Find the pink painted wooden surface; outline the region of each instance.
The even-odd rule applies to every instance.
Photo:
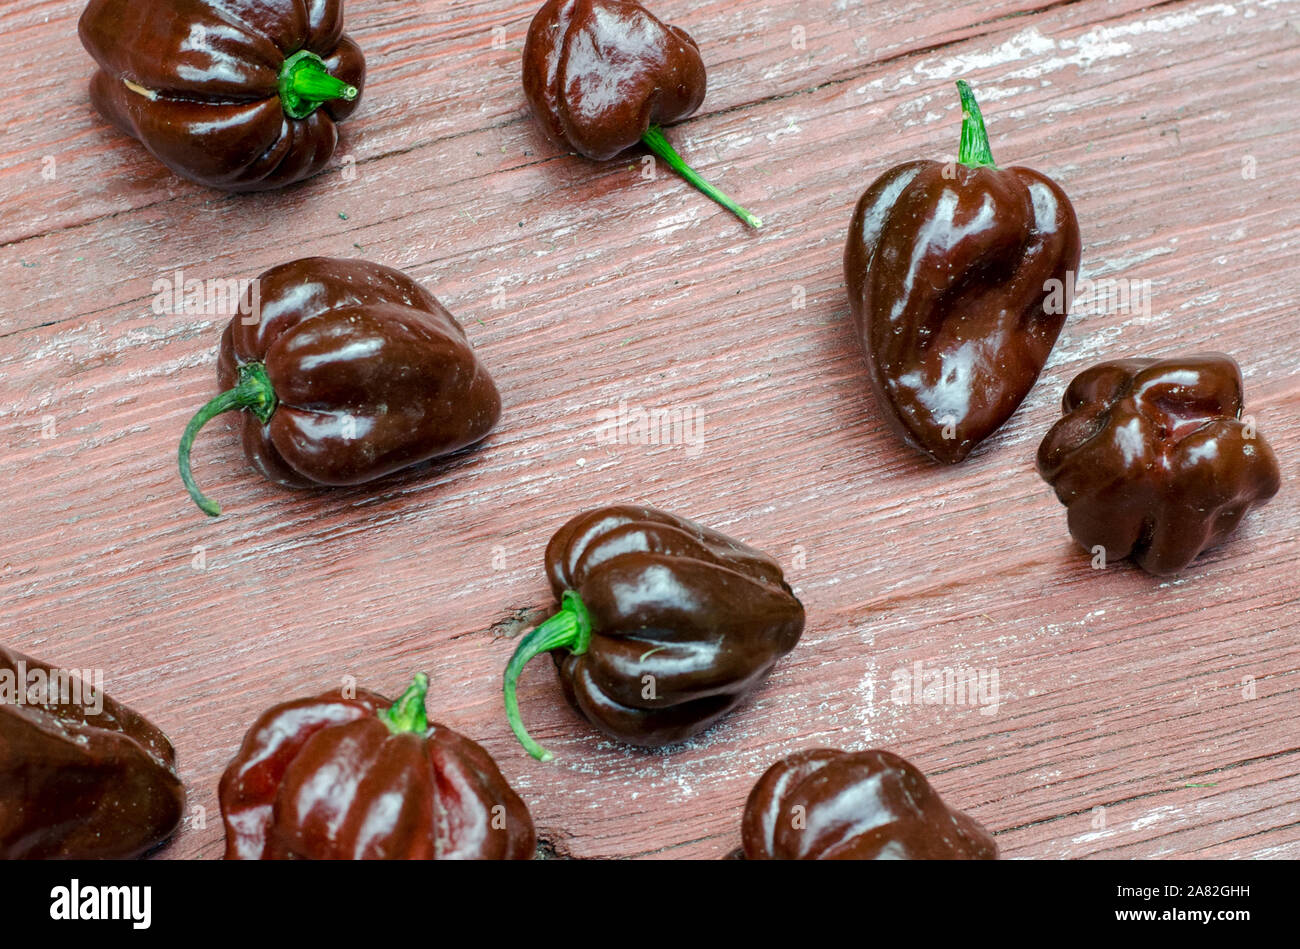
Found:
[[[657,1],[655,9],[696,36],[711,72],[706,107],[669,136],[696,167],[768,221],[755,235],[670,175],[644,181],[639,155],[599,166],[558,152],[533,128],[518,83],[518,55],[535,0],[352,0],[348,27],[369,56],[370,85],[330,172],[277,195],[230,197],[179,181],[92,114],[83,87],[92,69],[74,34],[78,2],[9,0],[0,11],[0,61],[7,63],[0,148],[0,592],[5,643],[53,662],[105,670],[109,691],[154,719],[174,739],[197,818],[163,855],[213,858],[222,848],[215,784],[250,721],[274,701],[335,687],[343,676],[394,695],[418,668],[432,673],[431,715],[484,743],[528,803],[548,848],[564,856],[718,857],[737,846],[740,809],[753,780],[779,756],[807,746],[887,747],[917,762],[948,800],[987,824],[1009,857],[1300,857],[1300,749],[1294,717],[1300,681],[1297,322],[1300,7],[1283,1],[1006,3],[825,0],[771,3]],[[1085,276],[1152,281],[1150,312],[1075,314],[1022,411],[965,465],[939,470],[894,442],[877,416],[847,319],[839,256],[855,197],[894,162],[955,153],[960,113],[952,81],[963,76],[978,90],[999,162],[1031,164],[1063,183],[1083,223]],[[155,279],[251,278],[271,265],[306,254],[357,255],[408,270],[459,316],[501,388],[507,409],[500,430],[476,453],[363,490],[292,493],[265,483],[245,466],[229,425],[215,425],[199,439],[196,472],[228,514],[209,522],[187,502],[174,471],[175,442],[191,412],[212,394],[220,317],[152,313]],[[691,515],[778,555],[810,612],[806,637],[751,702],[697,742],[669,753],[646,754],[605,742],[564,705],[548,664],[535,663],[520,687],[526,719],[558,760],[539,765],[517,748],[500,713],[499,678],[516,633],[551,604],[539,567],[547,537],[577,509],[628,499]],[[1285,463],[1283,493],[1179,580],[1157,581],[1123,564],[1096,571],[1065,534],[1064,512],[1032,470],[1032,455],[1072,374],[1103,358],[1209,349],[1233,352],[1246,371],[1248,408]],[[893,674],[916,663],[998,672],[998,709],[893,703]],[[620,404],[703,412],[704,446],[598,444],[599,413]]]

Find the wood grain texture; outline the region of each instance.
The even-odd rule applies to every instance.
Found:
[[[948,801],[985,822],[1008,857],[1300,857],[1300,617],[1300,506],[1294,486],[1300,438],[1297,169],[1300,7],[1294,0],[1012,3],[821,0],[776,3],[658,0],[654,8],[700,41],[711,76],[705,108],[669,135],[691,163],[768,222],[755,235],[669,174],[645,181],[639,154],[598,166],[552,149],[530,121],[518,82],[519,49],[536,0],[351,0],[348,28],[369,56],[369,88],[330,172],[276,195],[228,197],[176,179],[92,114],[83,89],[91,69],[75,35],[78,2],[9,0],[0,11],[0,57],[7,65],[0,150],[0,586],[4,643],[60,665],[104,669],[110,693],[150,716],[174,740],[196,814],[163,857],[216,857],[222,850],[215,782],[250,722],[271,703],[356,680],[395,695],[417,668],[432,674],[431,716],[483,742],[528,803],[549,851],[568,856],[720,857],[738,844],[740,807],[755,778],[778,757],[807,746],[886,747],[917,762]],[[960,467],[940,470],[895,442],[878,416],[849,324],[839,258],[854,200],[890,164],[956,152],[959,76],[975,85],[1000,163],[1032,165],[1063,183],[1083,224],[1085,276],[1151,281],[1150,312],[1076,312],[1032,395],[1010,423]],[[219,316],[153,313],[155,279],[244,278],[308,253],[363,257],[408,270],[458,315],[503,392],[503,424],[481,449],[361,491],[289,492],[263,482],[243,462],[231,427],[213,424],[196,446],[196,475],[228,513],[210,522],[189,505],[174,471],[175,444],[190,413],[213,393]],[[701,739],[668,753],[642,753],[601,739],[564,704],[552,671],[539,661],[520,684],[526,721],[558,760],[536,764],[515,745],[501,714],[500,676],[516,634],[551,605],[540,562],[548,536],[578,509],[626,499],[675,510],[773,552],[810,611],[806,637],[753,699]],[[1178,580],[1158,581],[1120,563],[1098,572],[1067,537],[1063,510],[1033,472],[1033,453],[1070,377],[1102,358],[1209,350],[1234,353],[1246,374],[1248,408],[1284,463],[1283,493]],[[916,664],[998,672],[998,707],[896,703],[893,675]],[[620,405],[702,412],[703,446],[598,443],[599,414]]]

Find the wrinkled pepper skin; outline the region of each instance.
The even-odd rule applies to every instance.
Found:
[[[860,198],[850,225],[844,264],[853,322],[865,354],[873,395],[892,431],[905,442],[942,463],[958,463],[1009,419],[1034,385],[1064,325],[1082,251],[1077,217],[1064,191],[1050,178],[1024,167],[995,167],[984,144],[955,165],[926,160],[903,163],[884,173]],[[966,116],[968,128],[979,118],[971,96]]]
[[[988,831],[967,815],[948,808],[920,771],[901,757],[879,749],[853,753],[829,749],[816,749],[796,753],[770,767],[751,791],[742,818],[743,855],[746,859],[935,860],[997,859],[997,846]]]
[[[163,844],[177,830],[184,812],[185,791],[176,771],[174,750],[164,734],[142,716],[101,693],[93,702],[63,700],[57,695],[28,696],[21,702],[6,690],[0,693],[0,859],[123,859],[139,857]],[[22,680],[37,670],[46,683],[53,667],[0,646],[0,675],[24,687]]]
[[[1036,467],[1067,509],[1069,531],[1088,550],[1104,549],[1107,561],[1129,558],[1152,575],[1173,575],[1187,568],[1201,552],[1225,540],[1251,507],[1273,498],[1281,485],[1277,458],[1263,437],[1243,420],[1243,382],[1238,364],[1228,355],[1212,353],[1171,359],[1123,359],[1098,364],[1074,378],[1063,398],[1064,417],[1053,426],[1039,447]]]
[[[418,283],[396,270],[364,261],[309,257],[273,268],[259,277],[260,319],[238,314],[229,322],[221,340],[218,373],[223,395],[194,417],[182,446],[182,476],[188,477],[188,446],[202,424],[222,411],[241,408],[243,447],[249,462],[269,480],[292,487],[359,485],[481,442],[496,424],[502,408],[498,391],[454,317]],[[245,311],[255,310],[251,293],[245,296]],[[200,494],[194,498],[210,515],[220,511],[207,508]]]
[[[111,124],[136,139],[169,169],[191,181],[236,193],[279,188],[317,174],[329,162],[338,142],[337,124],[350,116],[359,104],[366,66],[360,49],[343,31],[343,0],[91,0],[80,19],[81,42],[99,66],[90,82],[91,103]]]
[[[423,702],[428,679],[421,675],[396,704],[364,689],[347,699],[337,691],[276,705],[258,718],[220,781],[219,799],[226,831],[226,859],[259,860],[310,859],[324,860],[533,859],[536,835],[529,812],[482,746],[444,726],[426,721]]]
[[[513,680],[531,656],[550,650],[568,701],[602,733],[633,745],[657,747],[678,743],[702,732],[735,707],[797,643],[804,626],[804,609],[783,577],[780,566],[770,556],[677,515],[639,506],[613,506],[590,511],[573,518],[554,535],[545,553],[546,575],[563,609],[522,641],[507,673],[507,704],[517,735],[533,755],[544,760],[550,755],[531,741],[517,719]]]
[[[544,133],[551,142],[593,160],[605,161],[641,143],[707,196],[756,229],[763,222],[704,179],[682,159],[665,138],[661,127],[685,119],[700,109],[707,91],[707,75],[698,45],[684,30],[664,23],[634,0],[548,0],[531,21],[525,42],[522,77],[525,94]]]
[[[525,43],[523,75],[524,91],[549,140],[591,159],[606,161],[640,142],[652,125],[665,125],[682,120],[699,109],[708,90],[705,68],[696,42],[680,28],[664,24],[639,3],[628,0],[549,0],[532,20]]]

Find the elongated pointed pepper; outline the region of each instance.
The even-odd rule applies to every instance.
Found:
[[[482,441],[498,421],[501,405],[497,390],[454,317],[425,289],[397,270],[363,261],[308,257],[272,268],[252,284],[221,338],[218,373],[222,393],[197,412],[184,432],[178,454],[181,478],[192,499],[208,515],[220,514],[220,506],[200,491],[191,472],[190,452],[199,430],[214,417],[228,411],[241,411],[245,456],[268,479],[289,487],[358,485]]]
[[[156,725],[99,690],[102,685],[83,675],[74,683],[72,673],[0,647],[0,859],[125,859],[141,856],[159,846],[177,831],[184,813],[185,790],[177,774],[173,747]]]
[[[876,180],[859,200],[850,226],[845,255],[845,273],[853,320],[866,357],[871,390],[889,426],[902,440],[942,463],[958,463],[1010,418],[1035,383],[1066,320],[1081,253],[1080,233],[1075,213],[1064,191],[1050,178],[1026,168],[995,166],[982,116],[968,84],[958,83],[964,113],[958,162],[912,161],[893,167]]]
[[[261,860],[302,859],[531,859],[535,852],[535,831],[529,812],[486,751],[470,739],[436,723],[428,723],[425,703],[429,679],[421,672],[396,703],[363,689],[348,697],[337,691],[275,705],[256,720],[220,781],[219,799],[226,832],[226,859]]]
[[[90,82],[90,98],[96,109],[117,128],[135,138],[169,169],[190,180],[226,191],[254,191],[278,188],[314,175],[327,165],[338,143],[337,123],[349,117],[358,106],[365,81],[365,61],[359,47],[343,31],[343,0],[258,0],[91,0],[79,20],[81,42],[99,66]]]
[[[568,701],[603,733],[631,744],[652,747],[675,744],[703,731],[735,707],[797,643],[804,626],[804,609],[783,577],[780,567],[770,556],[681,517],[645,507],[615,506],[589,511],[570,520],[550,539],[545,558],[547,576],[561,606],[557,613],[521,640],[505,672],[504,695],[509,724],[528,752],[541,761],[552,757],[523,728],[517,697],[517,683],[524,666],[536,655],[551,652]]]
[[[706,72],[697,44],[683,29],[662,22],[634,0],[549,0],[534,17],[527,34],[523,59],[523,86],[533,110],[549,139],[593,160],[608,160],[641,142],[696,188],[756,229],[763,223],[695,172],[669,144],[661,127],[686,118],[698,110],[706,95]]]
[[[936,860],[996,859],[999,850],[988,831],[968,815],[949,808],[918,769],[905,759],[884,750],[847,752],[831,749],[814,749],[793,754],[769,768],[751,791],[743,814],[743,851],[745,859]]]

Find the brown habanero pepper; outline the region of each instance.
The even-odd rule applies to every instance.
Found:
[[[183,815],[185,791],[176,771],[174,750],[165,736],[148,720],[82,680],[81,702],[73,700],[71,689],[63,693],[69,672],[0,647],[0,859],[121,859],[138,857],[158,847],[175,833]]]
[[[686,519],[647,507],[624,505],[593,510],[572,518],[552,537],[545,554],[546,572],[561,610],[521,640],[505,672],[504,695],[509,723],[523,746],[539,761],[553,757],[524,730],[516,693],[519,674],[532,657],[550,651],[568,701],[604,734],[637,746],[658,747],[680,742],[705,730],[732,709],[763,680],[779,658],[794,648],[804,628],[804,609],[784,579],[779,564],[768,555]]]
[[[422,672],[396,703],[361,689],[347,699],[337,691],[277,705],[258,717],[220,781],[219,799],[226,831],[226,859],[263,860],[300,859],[532,859],[535,851],[535,831],[529,812],[482,746],[427,718],[424,704],[429,680]]]
[[[805,860],[828,859],[861,860],[896,859],[916,860],[997,859],[997,846],[989,832],[966,814],[948,808],[917,767],[888,751],[874,750],[853,753],[830,749],[814,749],[793,754],[769,768],[753,788],[746,804],[742,822],[743,856],[752,860],[789,859]]]
[[[523,57],[524,91],[548,139],[593,160],[608,160],[640,142],[702,192],[754,228],[762,227],[761,219],[747,211],[692,170],[666,140],[661,126],[685,119],[699,109],[707,90],[706,72],[697,44],[683,29],[663,23],[635,0],[550,0],[538,11],[528,30]]]
[[[890,428],[904,441],[940,462],[958,463],[1012,415],[1035,383],[1065,322],[1081,251],[1078,222],[1067,196],[1052,179],[1024,167],[999,168],[993,162],[981,113],[968,84],[958,81],[964,111],[959,162],[911,161],[887,170],[860,198],[851,223],[845,253],[845,273],[854,323],[866,357],[871,388]]]
[[[1064,417],[1053,426],[1039,447],[1036,467],[1067,509],[1069,532],[1082,546],[1109,559],[1128,558],[1153,575],[1172,575],[1186,568],[1203,551],[1225,540],[1252,506],[1266,502],[1280,490],[1278,459],[1251,421],[1243,420],[1243,383],[1237,362],[1225,354],[1212,353],[1168,359],[1122,359],[1096,365],[1074,378],[1063,398]]]
[[[133,137],[173,172],[197,183],[229,191],[255,191],[282,187],[320,172],[333,155],[338,139],[337,123],[349,117],[358,105],[365,78],[365,60],[358,46],[343,31],[343,0],[258,0],[91,0],[79,21],[80,40],[99,66],[89,85],[93,106],[118,129]]]
[[[364,261],[309,257],[272,268],[258,278],[222,335],[218,367],[221,393],[194,416],[181,439],[178,458],[182,480],[195,503],[208,515],[220,514],[220,506],[199,491],[189,467],[192,443],[204,424],[225,411],[242,410],[243,446],[248,461],[269,480],[291,487],[358,485],[459,450],[484,439],[500,417],[499,392],[454,317],[423,287],[397,270]]]

